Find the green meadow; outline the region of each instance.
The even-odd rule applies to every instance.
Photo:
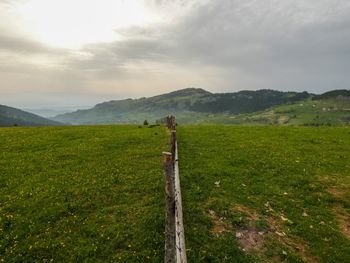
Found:
[[[311,127],[239,126],[178,126],[179,158],[188,262],[347,262],[350,257],[350,128]],[[77,126],[73,127],[6,128],[0,129],[0,262],[162,262],[164,251],[164,202],[162,161],[161,152],[168,150],[168,135],[164,127],[112,126]]]
[[[181,123],[212,124],[220,124],[251,125],[249,126],[266,125],[295,126],[332,126],[336,127],[345,126],[349,126],[350,122],[350,100],[346,99],[338,99],[332,98],[330,99],[314,100],[310,98],[302,101],[274,106],[265,110],[251,113],[233,114],[227,114],[187,113],[177,114],[177,120]]]
[[[348,262],[350,258],[350,128],[272,127],[206,126],[179,127],[178,133],[180,160],[180,168],[185,227],[189,262]]]
[[[160,262],[163,258],[163,229],[164,224],[163,177],[161,152],[166,149],[167,137],[163,128],[139,128],[135,126],[106,126],[86,127],[17,128],[0,129],[0,146],[1,150],[0,169],[0,262]]]

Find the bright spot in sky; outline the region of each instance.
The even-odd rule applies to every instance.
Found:
[[[141,1],[135,0],[31,0],[19,6],[18,11],[21,17],[25,20],[28,30],[33,37],[44,43],[54,47],[78,49],[85,44],[103,42],[111,42],[119,39],[120,37],[116,31],[118,29],[136,26],[140,26],[144,27],[157,21],[157,16],[148,9]]]

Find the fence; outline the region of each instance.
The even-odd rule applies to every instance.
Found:
[[[163,152],[164,160],[164,170],[165,188],[166,210],[165,242],[165,250],[164,263],[187,263],[183,218],[181,191],[180,184],[178,160],[178,153],[176,133],[176,121],[174,116],[169,116],[164,121],[171,134],[170,145],[170,152]]]

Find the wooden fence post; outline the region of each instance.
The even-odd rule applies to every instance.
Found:
[[[171,132],[170,145],[171,149],[171,153],[173,157],[173,164],[175,164],[176,158],[175,156],[176,152],[176,130],[172,130]]]
[[[165,238],[165,252],[164,263],[175,263],[176,257],[176,244],[175,221],[175,181],[174,172],[173,155],[168,152],[163,152],[164,160],[164,172],[166,208],[166,215]]]
[[[176,225],[175,229],[176,233],[176,262],[179,263],[187,263],[187,259],[185,241],[184,227],[183,220],[182,197],[181,193],[180,180],[178,161],[178,151],[176,137],[175,138],[175,142],[174,149],[175,147],[174,163],[175,185],[175,203],[176,207],[175,212],[175,221]]]
[[[171,116],[167,116],[166,119],[166,126],[170,131],[172,126],[172,121]]]
[[[175,130],[176,126],[176,121],[174,116],[167,116],[165,119],[165,123],[167,128],[170,130]]]
[[[175,130],[176,128],[176,123],[175,116],[171,116],[171,130]]]
[[[176,121],[174,116],[167,116],[165,119],[166,126],[171,133],[170,142],[170,152],[163,152],[164,160],[165,182],[166,210],[165,244],[165,257],[164,262],[185,263],[187,263],[183,220],[182,201],[180,185],[180,181],[178,161],[178,155],[176,129]]]

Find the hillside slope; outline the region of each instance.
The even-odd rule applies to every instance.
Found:
[[[3,105],[0,105],[0,127],[21,126],[53,126],[62,125],[62,123],[44,118],[34,114],[14,108]]]
[[[266,109],[276,105],[293,102],[308,98],[312,95],[306,92],[301,93],[293,92],[283,92],[271,90],[247,91],[243,91],[232,93],[214,94],[202,89],[189,88],[161,95],[148,98],[119,100],[97,104],[94,108],[86,110],[79,110],[75,112],[57,116],[53,119],[59,121],[74,124],[120,123],[139,123],[145,119],[150,121],[154,121],[169,114],[184,115],[189,116],[194,113],[221,113],[236,114],[252,112]]]
[[[333,90],[328,92],[322,93],[324,94],[314,96],[314,100],[328,99],[349,100],[350,98],[350,90],[340,89],[342,90]]]
[[[306,126],[341,126],[350,125],[350,90],[335,90],[319,95],[313,95],[309,98],[291,103],[287,103],[274,106],[264,110],[250,113],[235,114],[223,113],[214,114],[200,113],[194,113],[180,114],[176,115],[177,119],[181,123],[206,124],[204,123],[221,124],[256,125],[283,125]]]
[[[238,124],[263,124],[286,125],[318,126],[339,126],[350,125],[350,96],[339,95],[337,92],[328,92],[325,94],[319,95],[309,99],[290,104],[281,105],[273,107],[264,111],[248,114],[243,114],[235,116],[216,116],[208,122],[212,122]]]

